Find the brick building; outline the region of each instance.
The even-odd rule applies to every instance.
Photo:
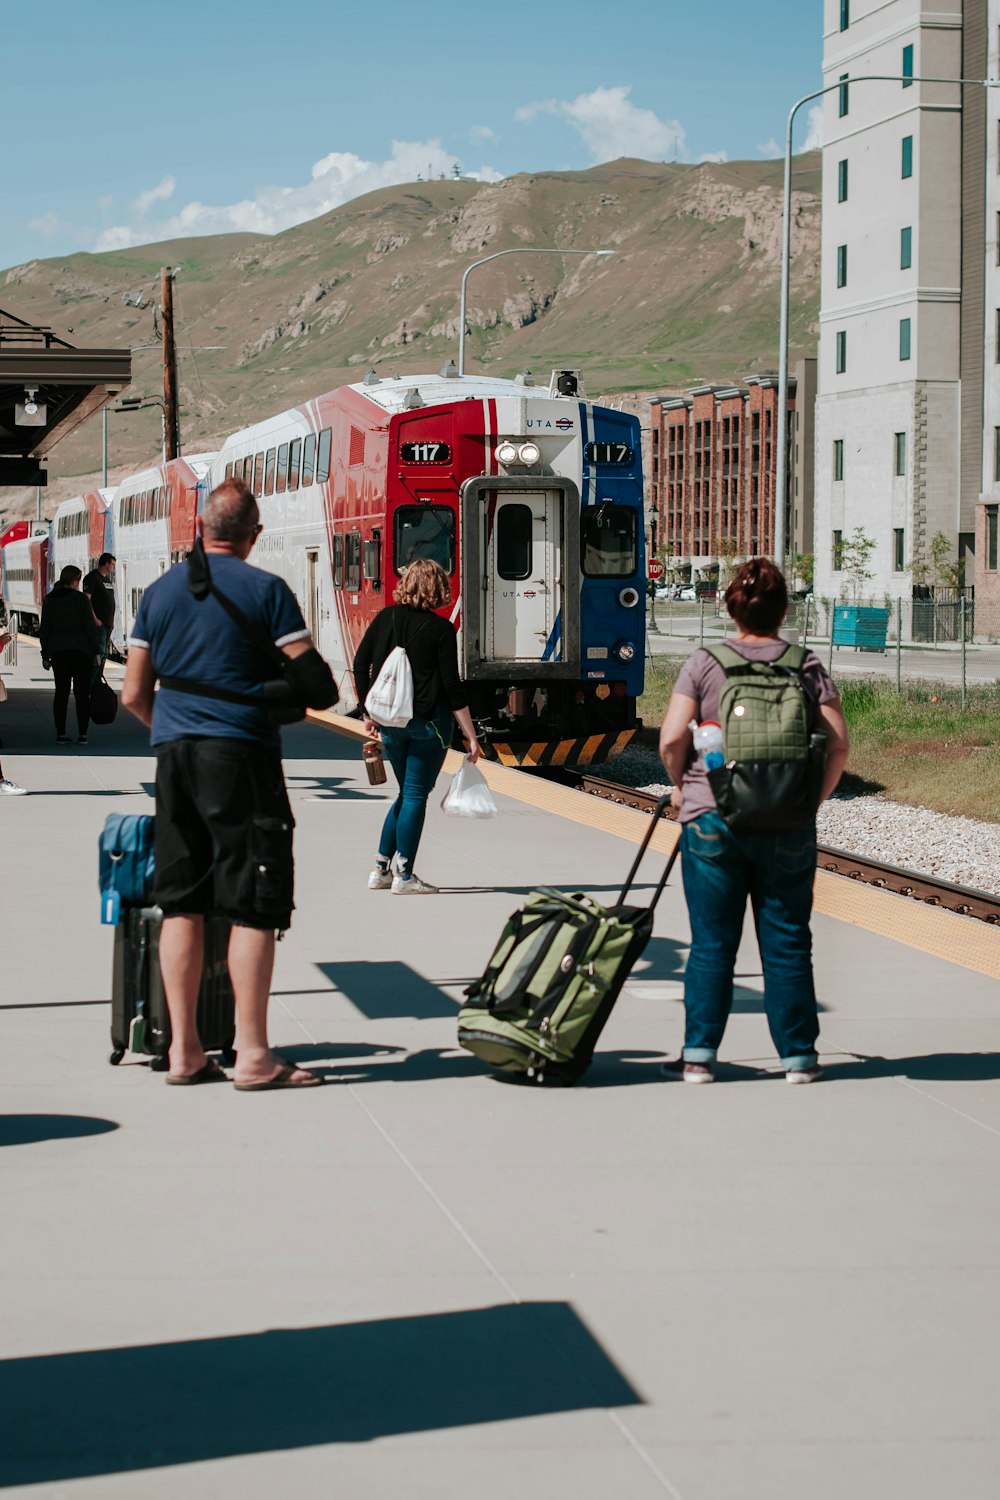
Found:
[[[773,551],[778,385],[776,375],[753,376],[742,386],[705,385],[683,395],[658,398],[652,404],[650,487],[651,530],[655,521],[655,549],[667,557],[670,572],[695,578],[711,569],[727,550],[742,558]],[[790,462],[789,547],[794,554],[812,551],[812,426],[810,401],[796,413],[796,391],[801,383],[807,393],[814,385],[814,361],[802,361],[789,385],[789,438]]]

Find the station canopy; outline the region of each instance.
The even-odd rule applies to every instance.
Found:
[[[130,349],[77,348],[55,335],[50,328],[32,325],[0,308],[0,486],[45,486],[48,472],[41,461],[58,442],[116,398],[131,381],[131,354]]]

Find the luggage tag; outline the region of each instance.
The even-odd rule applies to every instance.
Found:
[[[115,888],[102,893],[101,904],[101,924],[118,926],[120,921],[121,899],[120,892]]]
[[[132,1018],[129,1028],[128,1050],[133,1053],[144,1054],[147,1050],[145,1044],[146,1022],[145,1014],[139,1013]]]

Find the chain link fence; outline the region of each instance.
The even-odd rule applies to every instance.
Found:
[[[898,598],[861,606],[811,596],[792,603],[781,634],[789,640],[808,645],[824,662],[834,676],[877,675],[894,682],[899,692],[907,682],[932,681],[959,688],[963,707],[968,686],[1000,680],[1000,605],[982,604],[963,596],[951,598]],[[698,601],[650,600],[647,612],[647,642],[651,661],[659,655],[687,655],[694,645],[722,640],[736,629],[720,600],[706,598]]]

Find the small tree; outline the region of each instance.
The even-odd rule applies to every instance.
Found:
[[[734,576],[740,555],[738,545],[733,537],[714,537],[710,544],[718,559],[716,573],[720,593],[726,589]]]
[[[795,554],[792,559],[790,572],[792,580],[805,588],[812,588],[814,583],[815,563],[814,554]]]
[[[876,546],[875,540],[868,536],[861,527],[856,527],[850,535],[843,540],[841,554],[841,569],[845,577],[845,588],[849,588],[853,603],[858,606],[863,599],[865,585],[875,577],[868,565]]]

